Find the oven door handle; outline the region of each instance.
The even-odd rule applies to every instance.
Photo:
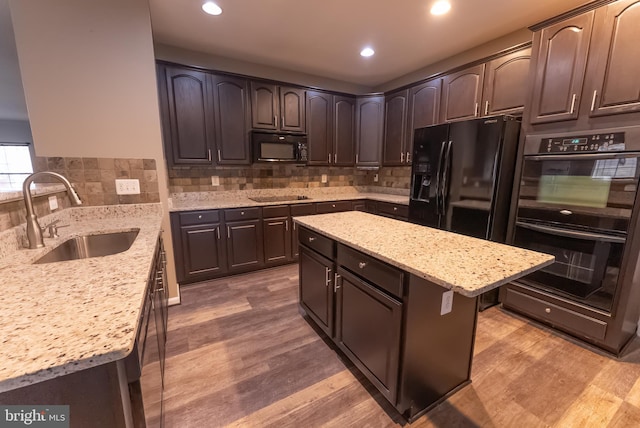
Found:
[[[595,160],[608,159],[619,159],[640,156],[640,152],[611,152],[607,153],[594,153],[560,154],[527,155],[525,156],[525,160],[533,160],[537,161],[542,160],[587,160],[591,159]]]
[[[521,222],[516,222],[516,226],[544,233],[553,234],[559,236],[588,240],[623,244],[626,242],[626,238],[622,237],[590,232],[575,231],[559,228],[549,226],[545,226]]]

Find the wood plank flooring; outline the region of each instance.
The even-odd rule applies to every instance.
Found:
[[[178,428],[203,427],[392,427],[406,424],[385,399],[302,318],[297,307],[298,265],[287,266],[188,286],[181,288],[182,305],[170,307],[165,382],[165,426]],[[471,384],[413,423],[411,427],[627,427],[640,426],[640,345],[635,341],[622,359],[617,360],[585,348],[558,334],[506,313],[497,307],[480,313]]]

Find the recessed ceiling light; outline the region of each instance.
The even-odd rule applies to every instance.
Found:
[[[205,2],[202,6],[203,11],[211,15],[219,15],[222,13],[222,9],[215,3],[211,1]]]
[[[451,4],[446,0],[437,0],[432,6],[430,12],[434,15],[441,15],[447,13],[451,8]]]
[[[365,47],[360,53],[361,56],[366,57],[370,57],[374,55],[375,53],[375,52],[372,48],[368,47]]]

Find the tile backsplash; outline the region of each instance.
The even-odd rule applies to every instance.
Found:
[[[169,169],[169,193],[226,191],[239,190],[290,188],[304,188],[350,186],[376,186],[408,189],[410,181],[410,167],[381,168],[377,170],[365,170],[352,167],[323,167],[288,165],[281,165],[275,166],[254,165],[243,167],[200,167],[182,168],[178,167]],[[213,187],[211,177],[216,175],[219,180],[219,185]],[[322,175],[327,175],[327,183],[321,183]],[[378,173],[379,182],[374,182],[374,177]]]

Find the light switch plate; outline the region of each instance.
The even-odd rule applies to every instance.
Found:
[[[441,310],[440,315],[444,315],[451,312],[452,311],[453,295],[453,290],[450,290],[443,293],[442,297]]]
[[[54,195],[50,196],[48,197],[49,207],[51,211],[58,209],[59,206],[58,205],[57,197]]]
[[[374,182],[378,182],[379,181],[379,177],[378,174],[374,174],[373,182],[374,180]]]
[[[218,186],[220,185],[219,176],[211,176],[211,182],[212,186]]]
[[[138,179],[115,179],[116,189],[116,195],[127,195],[140,194],[140,185]]]
[[[321,182],[323,183],[327,183],[327,176],[326,174],[322,174],[321,178]]]

